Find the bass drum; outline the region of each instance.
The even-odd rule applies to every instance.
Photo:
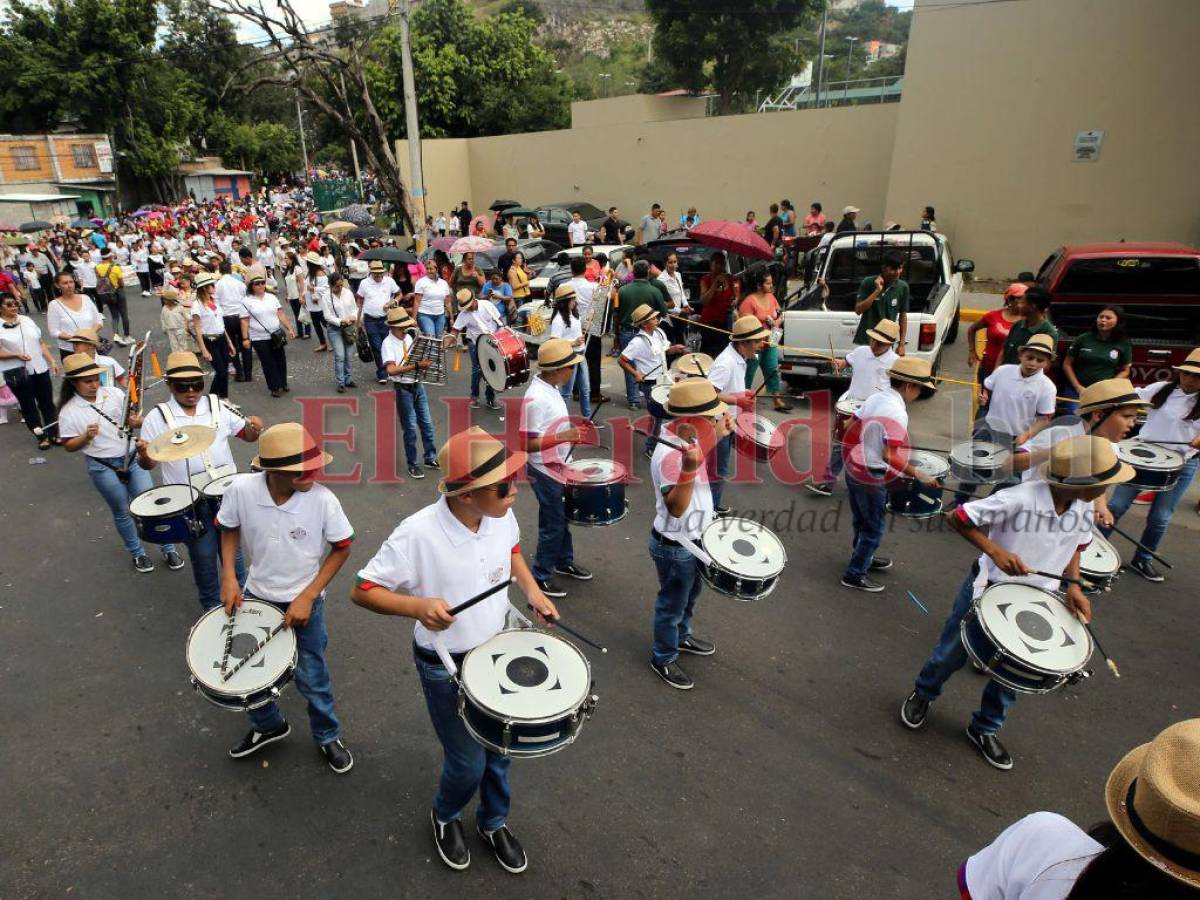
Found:
[[[510,328],[504,327],[491,334],[481,334],[476,340],[476,349],[483,378],[494,391],[501,392],[524,384],[530,377],[528,350],[523,339]]]
[[[209,525],[200,506],[200,492],[190,485],[178,484],[168,484],[149,489],[139,494],[130,502],[129,511],[141,541],[158,545],[187,542],[206,533]]]

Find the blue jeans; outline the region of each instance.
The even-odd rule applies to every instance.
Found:
[[[126,548],[134,559],[146,554],[129,511],[129,504],[136,496],[154,486],[149,472],[135,464],[130,464],[128,484],[122,483],[116,471],[94,458],[87,456],[87,470],[92,482],[109,507],[117,530]],[[104,460],[111,466],[121,467],[123,461],[119,456]],[[164,544],[160,549],[164,556],[177,548],[172,544]]]
[[[721,500],[725,483],[731,475],[732,469],[731,465],[734,436],[730,434],[721,439],[716,445],[716,463],[715,478],[710,478],[710,489],[714,508],[720,508]]]
[[[197,588],[199,601],[203,609],[208,610],[221,605],[220,589],[221,567],[220,544],[220,529],[210,522],[210,526],[204,534],[189,541],[186,545],[190,557],[193,580]],[[239,545],[235,562],[235,573],[240,585],[245,585],[246,575],[242,553]]]
[[[482,371],[479,360],[477,347],[475,342],[468,340],[467,345],[472,368],[470,387],[470,395],[472,400],[478,400],[480,387],[482,379]],[[488,383],[484,382],[486,400],[489,404],[495,402],[495,391]]]
[[[855,579],[866,575],[875,554],[882,542],[885,531],[885,515],[886,487],[882,484],[859,482],[847,470],[846,479],[853,529],[852,555],[845,571],[845,578]]]
[[[1195,455],[1186,462],[1178,480],[1172,490],[1156,492],[1148,512],[1146,525],[1139,541],[1151,550],[1156,550],[1165,534],[1176,506],[1183,498],[1194,478],[1200,461],[1200,455]],[[1127,485],[1119,485],[1113,491],[1107,504],[1116,522],[1125,514],[1140,490]],[[1135,551],[1134,559],[1149,561],[1152,556],[1139,548]],[[1107,537],[1112,529],[1101,529]]]
[[[458,687],[444,667],[415,658],[415,664],[432,724],[443,749],[444,759],[438,790],[434,800],[434,812],[439,822],[446,823],[460,819],[464,808],[478,789],[480,801],[476,816],[479,827],[489,832],[504,826],[510,807],[509,771],[512,761],[485,748],[471,737],[457,713]]]
[[[626,398],[629,405],[633,406],[640,402],[640,398],[638,394],[638,383],[629,373],[622,370],[624,375],[626,394]],[[636,334],[636,330],[630,329],[621,329],[618,338],[620,349],[623,351]]]
[[[650,400],[653,389],[657,386],[657,382],[648,381],[644,381],[640,383],[635,383],[640,392],[643,405],[649,408]],[[651,431],[651,436],[657,437],[660,433],[664,419],[654,415]],[[644,443],[644,449],[648,454],[653,452],[655,444],[648,436]]]
[[[538,541],[532,572],[536,580],[545,580],[550,578],[556,566],[565,566],[573,563],[573,539],[565,516],[563,484],[553,477],[529,464],[527,470],[538,505]]]
[[[699,567],[693,554],[683,547],[666,544],[652,533],[648,542],[649,553],[655,564],[660,588],[655,601],[653,628],[652,660],[657,665],[666,665],[677,660],[679,643],[691,637],[691,621],[702,584]]]
[[[407,466],[414,467],[418,464],[417,455],[417,432],[419,427],[421,439],[425,454],[425,462],[436,460],[438,451],[427,396],[423,385],[418,383],[413,385],[395,385],[396,408],[401,422]]]
[[[321,747],[335,740],[340,736],[340,726],[335,714],[331,678],[325,658],[328,635],[324,618],[324,593],[314,602],[308,624],[294,628],[298,644],[298,663],[294,675],[296,688],[306,700],[311,730],[315,742]],[[283,726],[285,719],[277,703],[272,702],[247,713],[252,726],[259,734],[272,731]],[[286,606],[279,605],[280,609],[286,611]]]
[[[560,393],[569,406],[574,388],[578,388],[581,415],[587,418],[591,416],[592,410],[590,399],[590,387],[588,373],[585,362],[575,365],[571,380],[560,388]]]
[[[439,336],[445,331],[446,318],[446,314],[433,314],[417,313],[417,319],[418,325],[421,333],[426,335]]]
[[[353,380],[351,368],[351,356],[355,351],[354,346],[345,339],[343,327],[336,325],[327,325],[327,340],[332,352],[334,375],[337,386],[344,386]]]
[[[376,380],[384,380],[388,377],[382,362],[382,343],[390,333],[384,316],[377,317],[365,315],[362,318],[362,324],[365,329],[375,362]]]
[[[945,623],[941,637],[921,670],[915,684],[916,694],[930,703],[938,699],[946,681],[966,663],[968,657],[961,640],[960,623],[972,606],[973,582],[977,573],[977,566],[973,566],[956,597],[953,608]],[[1008,709],[1016,699],[1016,692],[989,679],[983,690],[980,708],[972,715],[972,725],[977,732],[984,734],[995,734],[1003,725]]]

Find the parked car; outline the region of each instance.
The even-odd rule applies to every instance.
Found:
[[[537,207],[536,211],[545,232],[546,238],[564,247],[570,246],[567,227],[572,220],[572,212],[579,212],[583,220],[587,223],[590,241],[607,217],[607,212],[588,202],[567,202],[565,203],[550,203]],[[619,220],[625,240],[633,241],[633,227],[625,220]]]
[[[526,262],[530,269],[537,273],[552,261],[562,248],[554,242],[543,238],[518,240],[516,248],[525,255]],[[475,253],[476,264],[487,277],[499,266],[499,258],[505,253],[504,241],[498,241],[492,249]],[[429,247],[420,256],[422,262],[432,257],[435,249]],[[450,254],[451,262],[457,266],[461,261],[463,253]]]
[[[569,259],[583,255],[583,246],[578,246],[562,250],[555,254],[548,264],[541,268],[536,277],[530,280],[531,295],[536,298],[545,298],[548,283],[565,268],[569,273]],[[595,244],[593,248],[595,254],[604,254],[608,259],[609,265],[614,267],[633,249],[632,245],[625,244],[621,245]]]
[[[924,231],[848,232],[834,238],[817,257],[809,280],[798,297],[783,313],[783,351],[780,368],[790,384],[832,374],[830,352],[842,359],[851,348],[860,317],[853,311],[862,279],[879,274],[883,253],[897,251],[906,259],[903,276],[910,289],[910,304],[907,319],[907,355],[928,359],[937,372],[944,345],[954,343],[958,334],[963,275],[974,270],[974,262],[965,259],[954,261],[945,235]]]
[[[1075,337],[1091,328],[1102,306],[1116,303],[1126,310],[1126,329],[1133,348],[1131,380],[1139,386],[1171,377],[1171,366],[1179,364],[1194,347],[1200,345],[1200,250],[1178,243],[1099,243],[1059,247],[1044,261],[1036,277],[1053,298],[1049,316],[1059,330],[1059,357],[1064,355]]]
[[[664,268],[667,257],[674,253],[679,261],[679,270],[688,302],[696,309],[700,309],[700,280],[710,271],[712,258],[715,253],[724,252],[702,244],[687,236],[685,231],[679,230],[645,244],[651,262],[660,269]],[[726,252],[728,272],[736,277],[744,278],[757,271],[755,267],[762,268],[763,264],[752,264],[737,254]],[[777,285],[778,290],[783,290],[785,285]]]

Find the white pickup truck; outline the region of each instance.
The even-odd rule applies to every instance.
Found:
[[[974,262],[965,259],[954,262],[946,238],[942,234],[923,231],[849,232],[837,235],[826,247],[814,249],[805,270],[812,272],[796,300],[786,306],[783,316],[781,372],[791,384],[831,374],[830,349],[841,359],[852,348],[858,320],[854,307],[862,280],[880,274],[882,254],[895,251],[906,260],[902,276],[910,287],[910,303],[907,319],[907,354],[931,360],[936,373],[943,346],[957,340],[963,274],[974,270]]]

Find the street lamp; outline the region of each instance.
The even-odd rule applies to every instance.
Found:
[[[608,97],[609,95],[611,77],[612,77],[611,73],[599,73],[598,77],[604,80],[604,97]]]
[[[846,39],[848,43],[848,56],[845,85],[844,90],[844,102],[848,102],[848,87],[850,79],[852,58],[854,43],[858,41],[859,37],[849,36]]]

